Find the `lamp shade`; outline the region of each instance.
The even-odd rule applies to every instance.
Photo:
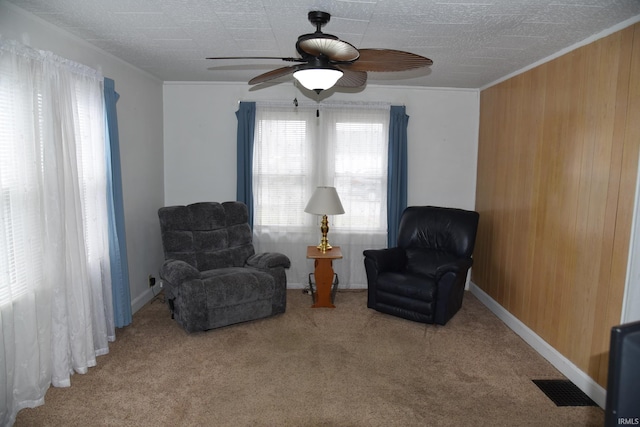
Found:
[[[344,214],[345,212],[338,195],[335,187],[329,187],[323,186],[321,187],[317,187],[304,210],[305,212],[320,215],[325,215]]]
[[[342,77],[343,72],[335,68],[326,67],[328,68],[303,68],[293,73],[293,77],[297,80],[306,88],[317,92],[328,89],[335,85],[338,80]]]

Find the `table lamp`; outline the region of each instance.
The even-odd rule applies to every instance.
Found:
[[[321,242],[316,248],[324,253],[332,248],[328,241],[327,236],[329,229],[327,215],[340,214],[344,214],[345,212],[338,195],[335,187],[331,187],[321,186],[322,187],[317,187],[304,210],[305,212],[318,215],[322,215],[321,228],[322,237]]]

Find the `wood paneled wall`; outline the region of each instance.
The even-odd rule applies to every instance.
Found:
[[[602,386],[606,387],[610,327],[619,324],[626,276],[640,140],[640,24],[636,24],[481,92],[476,208],[481,214],[471,280],[495,300]]]

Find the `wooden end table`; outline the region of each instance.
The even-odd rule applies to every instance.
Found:
[[[314,297],[314,303],[311,308],[325,307],[330,308],[335,308],[331,298],[332,285],[334,274],[331,262],[335,259],[342,259],[342,255],[340,247],[333,247],[324,253],[315,246],[308,246],[307,251],[307,259],[315,259],[315,269],[314,274],[316,282],[316,291]]]

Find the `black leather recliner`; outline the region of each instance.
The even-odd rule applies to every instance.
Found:
[[[451,208],[427,206],[409,207],[403,212],[399,228],[397,247],[364,251],[364,260],[368,283],[368,307],[381,312],[424,323],[446,324],[460,308],[462,304],[467,273],[473,262],[471,257],[474,248],[479,217],[477,212]]]

